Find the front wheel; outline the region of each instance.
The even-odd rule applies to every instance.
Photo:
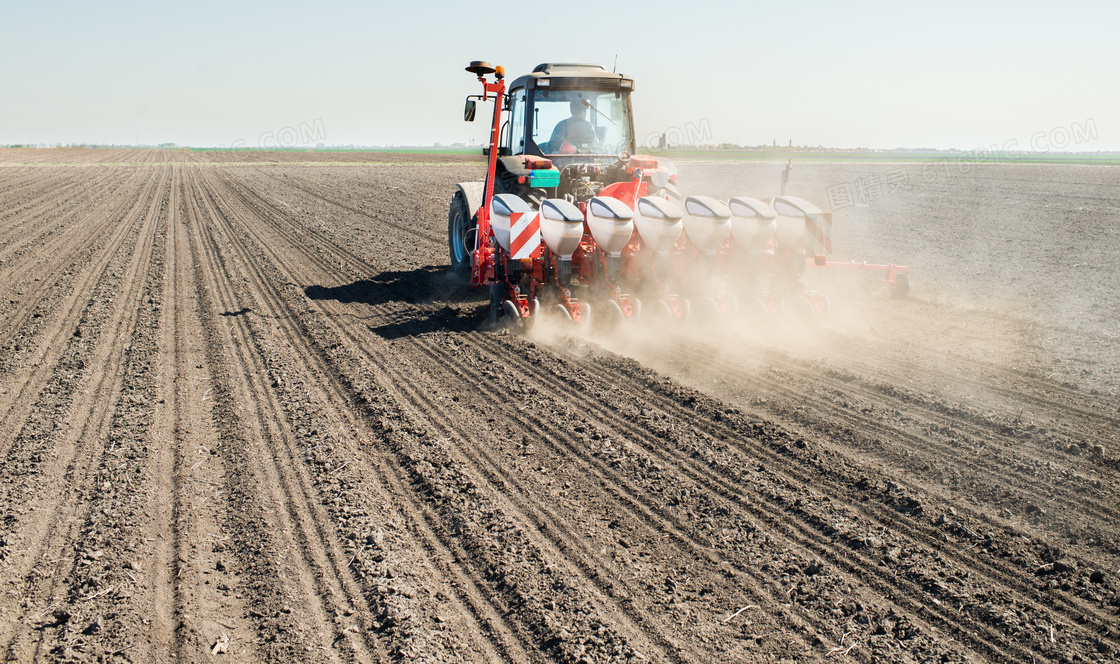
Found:
[[[456,191],[449,208],[448,227],[448,242],[452,272],[460,278],[465,280],[470,278],[471,266],[471,256],[474,246],[477,222],[469,210],[467,201],[462,191]]]

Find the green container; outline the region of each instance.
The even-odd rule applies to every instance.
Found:
[[[551,188],[559,186],[560,176],[558,169],[552,169],[544,170],[531,170],[529,181],[530,185],[535,188]]]

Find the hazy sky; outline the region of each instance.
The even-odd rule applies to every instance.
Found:
[[[512,78],[541,62],[580,61],[613,65],[636,79],[634,102],[638,137],[657,131],[708,131],[711,142],[820,144],[827,146],[977,148],[1014,141],[1023,150],[1038,135],[1092,121],[1096,137],[1067,149],[1120,151],[1120,2],[945,2],[709,2],[397,3],[359,2],[33,2],[0,1],[0,142],[167,142],[199,146],[266,143],[319,133],[315,141],[330,144],[427,144],[486,139],[485,121],[467,125],[461,119],[463,97],[477,92],[478,82],[462,69],[473,58],[504,65]]]

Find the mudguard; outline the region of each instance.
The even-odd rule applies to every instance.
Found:
[[[464,183],[456,183],[456,189],[462,192],[466,200],[469,212],[472,219],[476,215],[483,202],[484,190],[485,182],[466,182]]]

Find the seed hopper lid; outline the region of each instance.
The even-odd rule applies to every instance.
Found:
[[[778,215],[772,206],[760,200],[749,197],[733,197],[728,202],[728,206],[733,216],[740,217],[764,219],[773,219]]]
[[[589,204],[590,212],[595,216],[604,219],[626,220],[632,219],[633,214],[630,208],[620,200],[612,197],[603,197],[593,197]]]
[[[582,222],[584,218],[578,207],[566,200],[562,199],[545,199],[541,205],[541,210],[545,218],[558,221],[571,222]]]
[[[704,196],[689,196],[685,202],[685,206],[688,213],[693,216],[713,218],[730,218],[731,212],[725,204],[715,199]]]

